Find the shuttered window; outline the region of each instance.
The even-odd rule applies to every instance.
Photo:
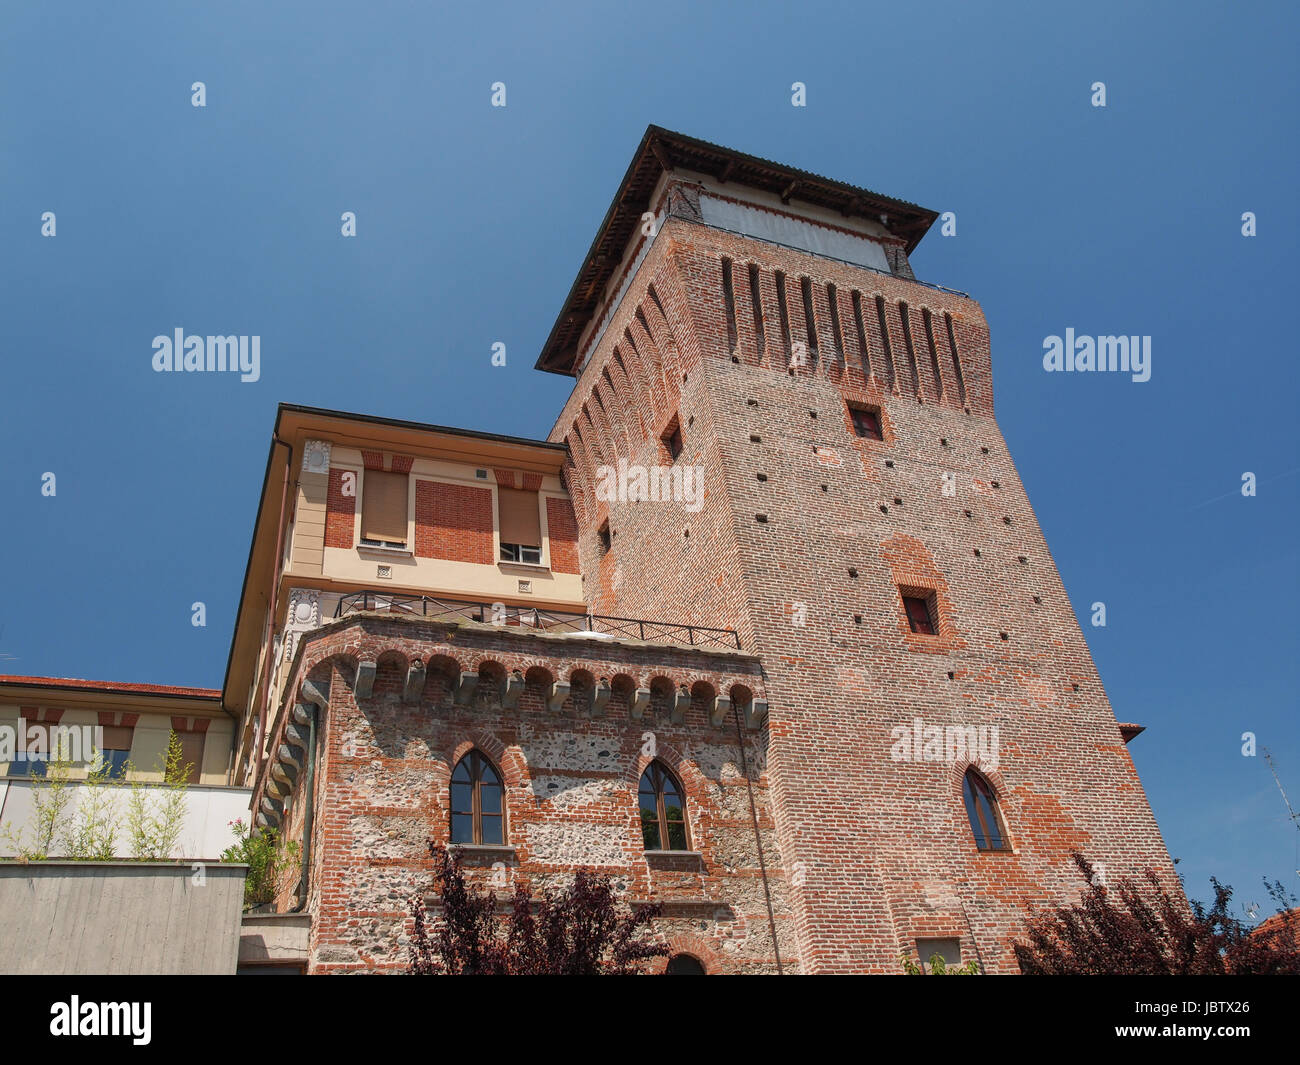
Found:
[[[405,544],[407,539],[408,489],[408,474],[366,470],[363,485],[361,536],[363,540],[400,544]]]
[[[539,502],[537,492],[517,489],[498,488],[499,523],[501,543],[540,548],[541,537]]]
[[[181,760],[182,766],[189,765],[189,772],[187,778],[187,783],[196,784],[200,782],[204,743],[204,733],[196,732],[178,732],[181,744],[182,755]]]

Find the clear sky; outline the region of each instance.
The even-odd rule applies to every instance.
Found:
[[[662,2],[614,14],[612,5],[360,3],[7,3],[0,18],[0,497],[3,501],[0,672],[220,686],[276,404],[287,401],[543,438],[572,383],[530,368],[648,122],[957,214],[957,236],[931,231],[912,260],[918,277],[971,292],[990,320],[998,418],[1119,718],[1149,727],[1130,747],[1166,839],[1193,894],[1205,898],[1212,873],[1262,903],[1264,875],[1298,888],[1300,841],[1262,758],[1241,755],[1244,731],[1272,750],[1294,801],[1300,802],[1296,519],[1300,511],[1296,338],[1297,9],[1284,3],[876,4]],[[261,379],[152,372],[152,338],[175,331],[261,336]],[[1152,336],[1152,379],[1043,372],[1043,339],[1065,331]],[[357,238],[340,236],[341,212],[356,212]],[[507,107],[490,107],[490,85],[506,83]],[[793,82],[807,84],[807,107],[790,106]],[[495,341],[508,345],[505,369],[488,362]],[[1106,603],[1107,627],[1090,625],[1092,603]],[[207,627],[191,625],[192,602],[206,603]],[[206,107],[191,106],[193,82],[206,83]],[[55,212],[56,237],[42,237],[42,213]],[[1241,235],[1245,211],[1257,215],[1258,236]],[[1240,494],[1242,473],[1256,474],[1257,495]],[[1106,107],[1091,106],[1096,81],[1106,84]],[[41,495],[45,472],[56,474],[56,495]]]

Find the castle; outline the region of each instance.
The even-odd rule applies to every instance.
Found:
[[[402,971],[415,891],[429,885],[428,841],[457,847],[474,883],[507,895],[520,877],[539,891],[585,867],[613,877],[627,901],[661,903],[654,930],[671,948],[670,973],[899,973],[901,953],[1017,972],[1011,946],[1030,907],[1074,897],[1080,882],[1068,855],[1077,848],[1113,876],[1173,869],[1126,746],[1141,728],[1117,722],[994,416],[988,324],[970,296],[914,278],[908,259],[938,215],[909,203],[650,126],[585,258],[536,365],[574,378],[574,390],[545,442],[282,404],[276,421],[220,706],[235,719],[227,778],[252,788],[256,822],[302,844],[302,876],[282,889],[277,908],[310,914],[307,972]]]

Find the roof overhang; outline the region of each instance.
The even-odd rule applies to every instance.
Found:
[[[221,712],[221,693],[214,689],[134,683],[121,683],[65,678],[1,675],[0,680],[0,702],[15,705],[56,706],[67,709],[101,710],[129,705],[157,713],[214,714]]]
[[[909,255],[937,218],[939,213],[859,187],[736,151],[651,125],[647,129],[535,365],[538,370],[572,375],[579,337],[599,307],[600,296],[621,262],[627,245],[641,224],[642,214],[651,208],[651,198],[663,174],[676,170],[691,171],[778,195],[785,202],[795,200],[880,223],[884,214],[889,231],[904,241]]]

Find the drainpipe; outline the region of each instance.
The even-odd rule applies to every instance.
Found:
[[[735,724],[742,765],[742,771],[747,785],[753,830],[755,837],[762,882],[768,915],[774,953],[778,975],[784,975],[780,957],[770,889],[757,817],[753,786],[748,771],[746,749],[741,727],[739,707],[733,702],[733,719]]]
[[[302,912],[307,904],[310,876],[311,842],[314,819],[314,793],[317,752],[317,727],[319,716],[326,704],[325,696],[313,682],[305,681],[302,686],[302,693],[309,701],[309,705],[303,708],[308,717],[309,727],[303,796],[306,802],[301,849],[301,876],[295,891],[299,901],[289,912],[294,913]]]
[[[274,647],[274,630],[278,583],[283,549],[284,521],[287,504],[292,453],[292,446],[273,433],[273,446],[284,446],[288,451],[284,473],[275,552],[268,603],[270,617],[268,622],[266,651],[263,662],[263,672],[258,714],[257,746],[253,778],[257,780],[263,764],[266,736],[271,665]]]

